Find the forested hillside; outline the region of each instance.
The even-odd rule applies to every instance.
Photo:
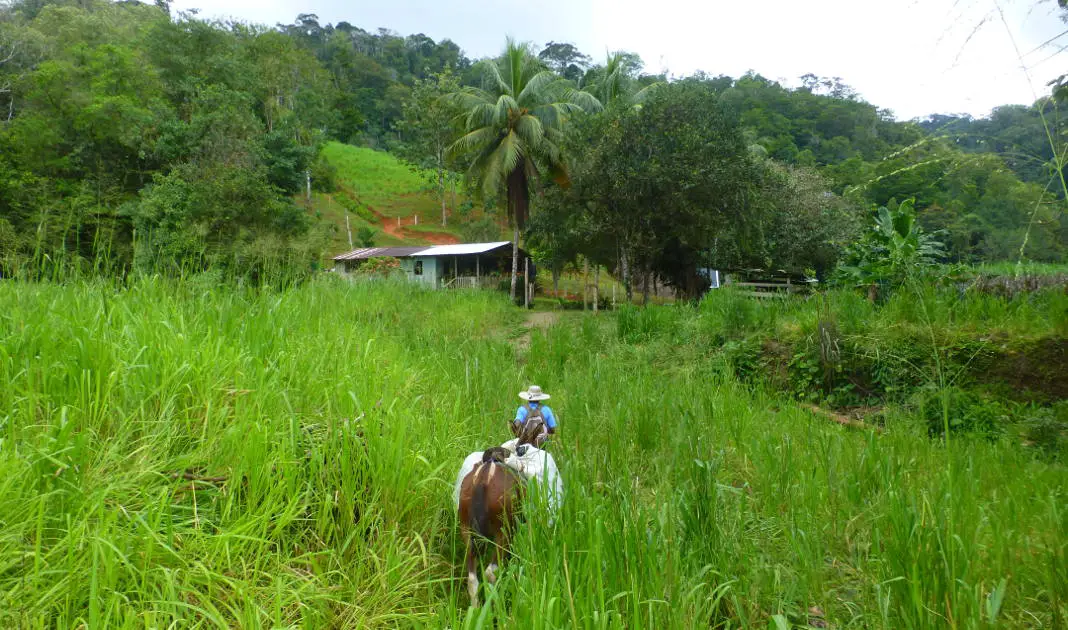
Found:
[[[543,138],[564,153],[539,153],[527,166],[530,224],[514,213],[515,189],[487,176],[472,135],[472,110],[454,96],[487,86],[487,64],[468,58],[456,42],[361,28],[347,22],[321,25],[315,15],[299,15],[293,24],[272,27],[208,21],[136,2],[26,0],[0,7],[0,270],[7,275],[31,268],[36,273],[75,268],[120,274],[136,268],[172,272],[216,267],[252,277],[269,268],[312,270],[339,241],[338,221],[325,220],[308,199],[338,190],[337,166],[320,154],[325,142],[338,141],[392,152],[419,169],[437,200],[440,222],[516,218],[541,259],[557,263],[581,253],[616,268],[639,265],[675,284],[687,283],[696,264],[829,268],[859,234],[871,208],[913,199],[921,225],[945,243],[944,261],[1064,260],[1068,246],[1064,174],[1068,135],[1063,96],[999,108],[987,119],[940,115],[905,123],[862,99],[841,79],[802,76],[802,88],[788,89],[755,73],[736,78],[699,74],[681,81],[645,75],[639,57],[625,52],[595,60],[565,42],[527,50],[531,72],[555,72],[554,96],[567,94],[571,104],[559,110],[561,126]],[[725,188],[691,186],[684,202],[675,198],[686,163],[708,147],[696,146],[674,166],[657,172],[642,167],[643,191],[655,191],[631,218],[647,233],[610,233],[627,211],[595,183],[634,181],[634,172],[610,173],[627,158],[601,125],[631,124],[656,138],[681,132],[673,107],[713,116],[690,129],[718,136],[717,160],[740,165]],[[797,224],[816,234],[806,253],[786,251]],[[691,253],[669,262],[643,252],[685,242]],[[658,122],[636,107],[648,98],[663,116]],[[458,236],[494,231],[484,225],[473,231],[450,227]],[[663,145],[666,156],[680,147]]]

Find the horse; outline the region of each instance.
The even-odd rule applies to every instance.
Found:
[[[538,418],[525,421],[518,429],[512,424],[513,433],[517,439],[516,446],[530,445],[540,449],[548,437],[548,429],[543,419]]]
[[[466,549],[465,567],[467,572],[468,588],[472,606],[478,607],[478,591],[479,583],[477,572],[479,560],[489,556],[489,563],[483,572],[488,583],[496,583],[497,572],[508,549],[510,535],[523,494],[523,484],[516,472],[518,466],[514,452],[502,447],[494,447],[484,451],[480,462],[463,478],[459,488],[458,513],[462,536]]]

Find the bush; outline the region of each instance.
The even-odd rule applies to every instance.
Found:
[[[362,247],[374,247],[377,231],[367,226],[362,226],[357,231],[357,239]]]
[[[635,343],[652,339],[656,337],[675,332],[679,326],[679,308],[665,306],[648,308],[638,307],[631,304],[625,304],[618,309],[617,324],[617,332],[620,340],[629,343]]]
[[[460,228],[461,234],[465,241],[470,242],[487,242],[494,241],[500,238],[501,230],[500,225],[489,216],[484,216],[481,218],[462,224]]]
[[[1039,408],[1023,422],[1025,443],[1029,446],[1037,449],[1048,458],[1061,461],[1068,461],[1068,401],[1061,401],[1049,408]]]
[[[314,162],[311,167],[311,176],[312,188],[317,191],[325,193],[331,193],[336,192],[339,188],[337,179],[338,175],[337,169],[321,155]]]
[[[1001,402],[984,398],[974,393],[955,387],[947,387],[941,390],[930,386],[917,394],[919,411],[926,424],[929,436],[943,436],[947,422],[951,432],[968,433],[975,433],[993,437],[1002,434],[1010,420],[1010,412]]]
[[[347,192],[343,192],[342,194],[336,197],[337,202],[347,210],[355,214],[366,221],[372,223],[378,223],[378,217],[371,212],[368,208],[361,204]]]

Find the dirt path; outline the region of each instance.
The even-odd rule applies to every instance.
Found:
[[[513,341],[516,348],[520,363],[525,361],[525,353],[529,348],[531,340],[531,332],[534,328],[545,330],[560,320],[560,313],[551,311],[529,313],[523,325],[524,332]]]
[[[452,234],[435,232],[413,232],[405,229],[409,226],[415,225],[415,216],[403,217],[390,217],[382,214],[370,206],[366,207],[377,217],[382,228],[385,233],[396,238],[404,240],[419,238],[436,245],[455,244],[461,241]]]

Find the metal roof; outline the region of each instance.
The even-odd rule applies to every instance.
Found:
[[[422,247],[373,247],[371,248],[362,248],[338,255],[332,258],[336,261],[351,260],[357,260],[378,257],[407,257],[426,248]]]
[[[453,255],[476,254],[483,253],[507,246],[511,246],[511,241],[503,241],[499,242],[460,244],[443,245],[435,246],[415,252],[411,256],[430,256]]]
[[[424,246],[408,247],[383,247],[361,248],[332,257],[334,261],[358,260],[376,257],[404,257],[427,256],[464,255],[485,253],[506,247],[511,247],[511,241],[442,245],[428,247]],[[527,254],[521,249],[522,254]]]

